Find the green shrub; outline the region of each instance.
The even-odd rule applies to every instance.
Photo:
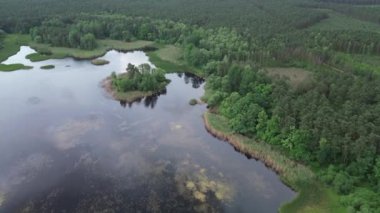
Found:
[[[199,102],[195,99],[191,99],[189,102],[190,105],[195,105]]]

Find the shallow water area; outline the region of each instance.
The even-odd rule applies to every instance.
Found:
[[[124,72],[128,62],[137,65],[150,62],[144,51],[137,51],[125,53],[110,51],[101,58],[111,62],[105,66],[94,66],[88,60],[78,61],[70,58],[37,62],[31,62],[24,57],[34,51],[28,47],[22,47],[19,53],[9,58],[5,63],[21,63],[34,67],[33,69],[0,74],[0,151],[0,212],[39,212],[43,211],[92,212],[113,210],[117,212],[175,212],[276,212],[281,204],[294,198],[295,193],[283,184],[275,173],[259,161],[250,160],[236,151],[229,145],[213,137],[205,130],[201,115],[207,110],[205,105],[189,106],[189,100],[203,96],[204,80],[190,74],[166,74],[171,81],[167,88],[166,93],[146,98],[132,104],[124,104],[110,98],[100,86],[100,82],[114,71],[118,73]],[[54,70],[40,70],[41,65],[56,65]]]

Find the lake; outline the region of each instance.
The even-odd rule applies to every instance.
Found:
[[[144,99],[132,104],[121,103],[110,98],[101,87],[100,82],[114,71],[118,73],[124,72],[128,62],[137,65],[151,62],[142,50],[125,53],[110,50],[103,58],[111,62],[103,66],[95,66],[86,60],[80,61],[69,58],[39,62],[31,62],[24,57],[35,51],[24,45],[17,54],[3,63],[21,63],[35,67],[33,69],[13,72],[0,72],[0,212],[193,212],[276,212],[283,203],[292,200],[296,194],[280,181],[278,175],[259,161],[249,159],[234,150],[232,146],[211,136],[205,129],[201,115],[207,110],[205,105],[189,106],[189,99],[200,98],[203,94],[204,80],[187,73],[165,75],[171,81],[165,93]],[[42,70],[40,66],[54,64],[56,69]]]

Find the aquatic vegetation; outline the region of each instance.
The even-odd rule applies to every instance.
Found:
[[[170,123],[170,128],[172,131],[177,130],[183,129],[183,126],[181,124],[177,123]]]
[[[192,164],[187,161],[181,163],[182,168],[177,172],[177,176],[176,180],[181,192],[185,195],[189,196],[194,199],[202,203],[210,203],[214,200],[225,203],[232,201],[234,193],[232,186],[227,183],[219,174],[220,172],[215,174],[211,174],[204,168],[196,164]]]
[[[5,200],[5,196],[1,191],[0,193],[0,207],[1,207]]]
[[[0,64],[0,71],[9,72],[19,70],[28,70],[33,68],[34,67],[24,65],[22,64]]]
[[[189,102],[190,105],[194,105],[198,104],[198,101],[195,99],[191,99]]]
[[[194,182],[190,181],[187,181],[186,184],[186,188],[190,190],[194,190],[195,189],[195,185]]]
[[[199,191],[194,191],[193,194],[196,199],[202,202],[205,202],[206,200],[206,195],[203,193]]]
[[[50,59],[50,56],[46,54],[38,53],[32,53],[28,55],[27,54],[26,58],[33,62],[45,61],[46,60]]]
[[[103,122],[101,119],[100,119],[94,118],[96,119],[74,120],[70,120],[63,124],[54,128],[51,130],[56,147],[63,150],[65,150],[76,147],[80,142],[79,138],[82,136],[93,130],[97,130],[98,129],[102,126]]]
[[[36,153],[30,155],[25,158],[21,159],[15,163],[9,171],[7,176],[8,182],[6,182],[10,185],[18,185],[32,180],[37,177],[39,173],[43,170],[52,166],[53,161],[51,157],[51,156],[44,154],[40,153]],[[1,193],[0,196],[1,198]]]
[[[95,59],[91,60],[91,63],[94,65],[99,66],[109,64],[110,62],[104,59]]]
[[[55,67],[55,65],[43,65],[45,66],[41,66],[40,68],[45,70],[54,69]]]

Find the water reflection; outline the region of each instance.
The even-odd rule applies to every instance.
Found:
[[[129,107],[127,108],[131,108],[134,104],[139,105],[142,101],[143,103],[144,107],[153,109],[156,105],[157,101],[159,97],[167,94],[167,90],[165,87],[165,89],[148,97],[136,99],[135,101],[131,102],[123,101],[119,101],[121,106],[124,108]],[[184,84],[191,84],[192,88],[197,89],[201,87],[204,82],[205,82],[203,78],[197,76],[191,73],[183,72],[185,73],[177,73],[176,75],[186,83]]]
[[[178,77],[182,78],[184,75],[184,79],[183,77],[185,83],[188,84],[191,82],[192,87],[194,88],[198,88],[204,83],[204,79],[195,75],[194,74],[185,72],[186,73],[177,73]]]
[[[205,110],[205,105],[189,106],[188,101],[192,98],[199,98],[203,93],[204,80],[188,73],[165,75],[171,82],[167,87],[167,91],[131,104],[121,103],[105,97],[105,91],[97,84],[120,67],[120,57],[126,57],[123,53],[114,54],[110,64],[100,67],[93,66],[90,62],[68,59],[40,62],[33,70],[8,73],[0,73],[0,119],[0,212],[254,212],[276,212],[280,204],[291,199],[296,195],[280,181],[276,174],[259,162],[248,160],[242,155],[233,151],[229,145],[221,142],[207,133],[201,117]],[[56,65],[56,69],[47,72],[38,69],[43,63]]]
[[[146,108],[151,108],[152,110],[155,106],[159,97],[162,95],[166,95],[167,91],[166,89],[165,89],[161,91],[161,92],[153,94],[153,95],[145,97],[146,98],[139,98],[137,99],[132,102],[122,101],[124,100],[119,101],[121,106],[124,108],[129,107],[127,108],[131,108],[134,104],[139,105],[142,101]]]

